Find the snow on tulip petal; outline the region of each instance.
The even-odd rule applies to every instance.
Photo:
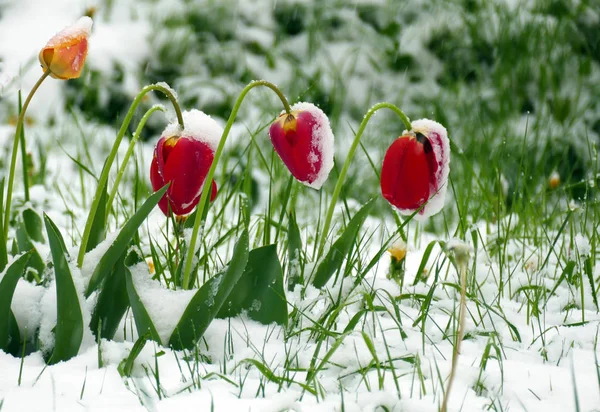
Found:
[[[162,136],[188,136],[206,144],[215,152],[223,134],[223,129],[213,118],[201,111],[196,109],[182,112],[185,128],[182,132],[178,123],[176,122],[169,124],[163,132]]]
[[[405,131],[403,135],[394,141],[386,153],[383,163],[381,175],[381,185],[382,195],[403,214],[409,215],[422,208],[416,216],[419,221],[437,213],[443,208],[449,172],[450,151],[446,128],[433,120],[423,119],[412,122],[413,129],[409,132]]]
[[[88,39],[90,35],[93,22],[90,17],[85,16],[81,18],[74,24],[64,29],[51,38],[39,54],[39,60],[43,68],[44,72],[49,71],[51,77],[63,80],[79,78],[85,62],[88,50]]]
[[[316,189],[320,189],[333,167],[334,137],[327,117],[322,110],[310,103],[297,103],[291,107],[291,113],[283,112],[275,122],[270,126],[269,134],[275,150],[295,178],[306,185]]]

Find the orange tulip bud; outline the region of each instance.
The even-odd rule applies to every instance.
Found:
[[[80,76],[88,51],[88,40],[93,23],[90,17],[85,16],[81,18],[73,25],[65,28],[50,39],[44,48],[40,51],[39,60],[45,72],[49,71],[52,78],[64,80],[77,78]]]

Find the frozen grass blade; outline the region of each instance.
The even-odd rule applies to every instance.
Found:
[[[119,185],[134,149],[137,142],[138,141],[142,131],[150,117],[154,112],[159,111],[165,112],[165,108],[161,105],[156,105],[146,111],[139,123],[130,141],[128,148],[121,165],[118,171],[109,196],[104,206],[106,217],[107,218],[118,190]],[[101,213],[103,210],[99,208],[97,214]],[[102,207],[102,199],[100,202],[100,207]],[[93,225],[92,227],[92,234],[93,232]]]
[[[130,377],[132,373],[135,361],[140,354],[147,342],[149,335],[147,334],[143,334],[137,339],[132,348],[127,358],[120,362],[117,369],[121,377]]]
[[[221,318],[234,317],[246,310],[249,318],[267,325],[273,323],[286,326],[288,322],[287,304],[283,284],[283,274],[277,253],[276,245],[272,244],[255,249],[249,252],[246,268],[229,295],[226,302],[222,307],[217,316]]]
[[[301,235],[296,219],[296,215],[293,211],[289,213],[288,224],[288,241],[287,250],[288,254],[287,267],[287,287],[289,291],[292,291],[297,284],[304,285],[304,279],[303,275],[304,271],[304,264]]]
[[[198,290],[191,300],[178,323],[169,341],[170,346],[177,350],[192,349],[201,338],[209,325],[219,312],[237,283],[243,275],[249,256],[249,240],[247,230],[244,230],[233,251],[233,256],[224,273],[213,277]]]
[[[368,202],[355,214],[346,227],[344,231],[331,247],[327,254],[319,265],[311,282],[316,288],[322,288],[341,267],[345,260],[350,250],[356,241],[359,231],[375,203],[375,197]]]
[[[54,267],[57,301],[57,323],[55,329],[55,346],[48,363],[53,364],[67,360],[77,355],[83,338],[83,317],[80,305],[79,296],[74,283],[67,259],[68,253],[63,239],[58,229],[48,216],[44,214],[44,218]]]

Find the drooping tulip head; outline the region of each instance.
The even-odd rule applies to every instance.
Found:
[[[447,181],[449,173],[450,151],[449,142],[446,129],[440,124],[427,118],[412,122],[412,131],[406,131],[391,144],[384,157],[381,174],[381,189],[383,197],[403,214],[409,215],[420,209],[419,213],[415,217],[419,220],[424,219],[437,213],[442,209],[447,188]]]
[[[198,110],[183,112],[185,128],[182,132],[177,123],[171,124],[167,127],[156,145],[150,171],[150,178],[154,192],[158,190],[170,181],[170,185],[164,196],[159,202],[159,206],[165,215],[169,216],[169,211],[178,216],[188,215],[198,203],[204,182],[213,161],[215,152],[222,134],[223,130],[213,118]],[[211,202],[215,197],[218,191],[214,179],[211,188]]]
[[[88,39],[90,35],[93,22],[90,17],[83,16],[74,24],[65,28],[51,38],[39,54],[39,59],[44,71],[50,73],[50,77],[63,80],[79,78],[85,62],[88,50]]]
[[[334,144],[334,137],[327,117],[322,110],[310,103],[297,103],[291,107],[291,113],[282,112],[278,119],[270,126],[269,135],[275,150],[279,156],[295,178],[306,185],[319,190],[327,178],[333,166]]]

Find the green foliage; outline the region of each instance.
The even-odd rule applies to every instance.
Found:
[[[234,317],[245,311],[249,318],[265,324],[276,323],[283,326],[287,325],[288,318],[287,305],[283,284],[283,272],[278,258],[276,245],[272,244],[255,249],[249,252],[248,259],[244,272],[230,293],[217,316],[221,318]]]
[[[86,293],[87,297],[98,288],[102,282],[110,273],[113,267],[126,249],[136,234],[138,229],[152,210],[157,204],[167,190],[168,184],[149,197],[139,209],[135,213],[123,226],[114,240],[99,261],[91,276]]]
[[[40,280],[46,266],[36,247],[33,242],[45,243],[42,230],[42,220],[34,210],[28,208],[21,211],[18,215],[18,224],[16,232],[16,237],[19,253],[31,252],[31,255],[26,276],[29,281]]]
[[[249,245],[248,234],[245,229],[238,240],[234,249],[232,259],[223,273],[213,277],[200,288],[188,305],[169,340],[169,345],[175,349],[192,349],[202,336],[212,321],[218,314],[230,295],[232,291],[244,273],[249,256]]]
[[[55,329],[55,342],[53,351],[48,361],[49,365],[68,360],[77,355],[83,338],[83,317],[80,304],[79,295],[75,287],[72,274],[67,260],[68,254],[63,238],[58,229],[48,216],[44,214],[44,219],[53,262],[55,276],[57,301],[57,323]]]
[[[0,281],[0,350],[4,350],[10,353],[14,353],[15,347],[18,351],[20,340],[19,331],[11,309],[11,304],[18,281],[22,276],[26,265],[31,257],[31,253],[25,253],[12,262],[8,268],[5,274]]]

